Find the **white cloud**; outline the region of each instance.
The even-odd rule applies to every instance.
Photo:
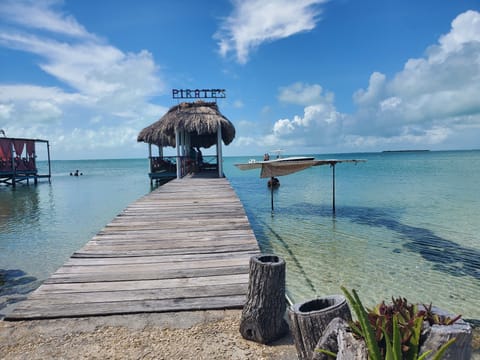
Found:
[[[14,102],[31,100],[52,99],[57,103],[78,102],[87,101],[88,98],[77,93],[67,93],[57,87],[46,87],[31,85],[17,84],[19,85],[0,85],[0,101],[10,101]]]
[[[20,132],[16,133],[13,129],[25,127],[30,127],[37,130],[50,125],[58,126],[62,122],[62,118],[67,110],[73,106],[78,108],[86,106],[90,106],[88,97],[82,95],[77,93],[67,93],[56,87],[44,87],[32,85],[0,85],[0,108],[5,107],[9,109],[8,116],[3,126],[9,129],[10,136],[25,136]]]
[[[103,98],[115,97],[121,104],[125,101],[124,97],[135,98],[143,98],[154,94],[162,89],[163,85],[156,75],[157,69],[151,54],[144,50],[137,54],[129,53],[125,54],[113,46],[90,42],[74,43],[60,42],[56,40],[36,36],[2,32],[0,36],[0,42],[9,47],[36,54],[46,60],[40,66],[45,72],[77,90],[81,94]]]
[[[163,93],[165,86],[159,75],[159,70],[150,52],[143,50],[137,53],[126,53],[90,33],[72,16],[61,11],[62,1],[51,0],[37,1],[26,0],[4,1],[0,5],[0,18],[10,23],[10,27],[0,27],[0,46],[33,54],[40,59],[39,68],[61,84],[53,88],[31,84],[0,84],[0,117],[8,120],[1,126],[7,128],[10,136],[26,136],[32,132],[35,138],[43,134],[62,149],[66,149],[69,142],[75,143],[79,136],[83,137],[82,144],[74,148],[79,151],[89,146],[88,141],[94,146],[123,146],[126,137],[135,144],[138,131],[158,118],[167,109],[149,102],[150,97]],[[108,141],[99,141],[102,135],[108,137]],[[120,136],[115,132],[117,127],[122,130]],[[56,136],[58,141],[51,137]]]
[[[97,129],[90,129],[76,128],[74,129],[59,140],[53,142],[52,144],[68,151],[79,151],[86,147],[90,147],[90,150],[113,149],[117,148],[119,146],[132,146],[132,139],[135,139],[138,134],[138,130],[127,126],[116,126],[114,127],[101,127]]]
[[[281,119],[276,121],[273,127],[273,132],[278,135],[286,135],[291,133],[295,130],[295,126],[296,120],[291,121],[288,119]]]
[[[333,93],[322,94],[323,89],[320,85],[316,84],[311,85],[298,82],[289,86],[281,88],[278,98],[280,102],[289,103],[303,105],[310,105],[322,102],[324,97],[328,99],[331,103],[333,100]]]
[[[463,130],[466,124],[480,135],[480,124],[478,120],[480,113],[480,34],[480,12],[468,11],[459,15],[453,20],[450,32],[440,37],[438,43],[429,47],[422,58],[409,59],[402,70],[390,80],[380,73],[373,73],[367,90],[358,90],[353,96],[359,110],[354,114],[355,126],[349,130],[361,138],[369,139],[366,143],[373,144],[372,138],[385,145],[402,142],[409,144],[426,144],[440,146]],[[460,146],[473,146],[468,144],[460,144]]]
[[[379,107],[380,105],[380,109],[382,112],[393,111],[394,111],[401,105],[402,101],[401,99],[395,96],[393,96],[391,97],[386,99],[380,102]]]
[[[264,43],[286,38],[298,33],[313,30],[322,10],[317,6],[328,1],[326,0],[299,0],[295,1],[285,0],[233,0],[234,9],[231,15],[224,20],[219,31],[213,36],[218,40],[219,52],[224,57],[232,52],[236,54],[237,61],[243,64],[248,61],[249,53]]]
[[[303,116],[296,115],[289,119],[285,118],[276,121],[273,126],[273,133],[267,138],[270,145],[284,146],[295,143],[304,146],[317,146],[329,144],[338,139],[342,125],[344,115],[338,112],[335,107],[333,94],[327,92],[324,97],[321,93],[322,89],[320,85],[307,85],[298,83],[280,89],[280,94],[279,98],[283,101],[298,104],[311,103],[303,109]]]
[[[439,45],[435,46],[430,49],[429,60],[431,62],[441,62],[445,60],[448,55],[460,51],[466,45],[473,42],[480,42],[480,23],[479,14],[477,11],[469,10],[455,18],[452,23],[452,28],[449,33],[440,37],[439,41]]]
[[[240,149],[245,149],[243,148],[248,147],[257,143],[256,138],[247,136],[241,136],[237,138],[236,137],[232,145],[232,146],[236,147]]]
[[[244,103],[240,100],[235,100],[233,104],[233,107],[236,108],[242,108],[244,107]]]
[[[272,110],[270,106],[267,105],[265,106],[261,109],[261,113],[262,115],[266,115],[270,113]]]
[[[411,147],[416,148],[432,147],[442,148],[442,144],[451,144],[450,139],[470,139],[469,143],[457,143],[462,147],[477,148],[480,135],[480,12],[468,11],[454,18],[450,32],[440,37],[438,43],[429,47],[424,57],[408,60],[402,70],[389,79],[381,72],[374,72],[370,77],[368,87],[355,92],[352,97],[358,109],[352,114],[342,113],[336,109],[332,94],[324,94],[321,86],[296,83],[280,89],[279,101],[304,106],[303,114],[277,120],[274,124],[271,133],[264,138],[274,145],[288,144],[316,148],[324,148],[337,145],[342,150],[356,151]]]
[[[29,109],[31,112],[36,114],[37,120],[39,116],[40,117],[44,117],[48,119],[51,118],[59,118],[63,113],[61,109],[56,105],[48,101],[31,101],[29,104]]]
[[[390,137],[371,135],[364,136],[352,135],[348,135],[344,137],[344,147],[351,149],[403,149],[407,146],[419,149],[424,149],[442,142],[446,140],[451,135],[452,131],[447,128],[436,127],[434,128],[425,130],[417,128],[405,128],[403,132]]]
[[[11,118],[11,114],[13,113],[14,109],[14,105],[12,104],[0,104],[0,119],[7,120]]]
[[[369,85],[367,90],[361,89],[354,93],[353,98],[355,103],[361,106],[365,106],[376,102],[381,97],[384,95],[385,89],[386,76],[378,72],[374,72],[370,77],[369,81]]]
[[[13,0],[4,0],[0,5],[0,17],[6,21],[20,25],[29,28],[38,29],[66,35],[78,37],[95,38],[92,34],[88,33],[84,27],[80,24],[71,16],[52,9],[53,7],[62,5],[64,1],[56,0],[27,0],[23,1]]]

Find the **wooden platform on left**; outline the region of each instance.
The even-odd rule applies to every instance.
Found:
[[[24,301],[20,303],[4,320],[21,320],[157,312],[237,308],[243,307],[248,285],[249,259],[253,255],[259,253],[258,245],[241,203],[226,178],[201,178],[189,177],[171,181],[131,204],[83,247]]]

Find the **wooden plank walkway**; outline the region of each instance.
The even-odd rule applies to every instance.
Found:
[[[20,303],[4,320],[21,320],[153,312],[213,309],[242,308],[247,290],[249,258],[259,252],[258,245],[241,203],[226,178],[200,178],[190,177],[179,180],[173,180],[131,204],[83,247],[24,301]]]

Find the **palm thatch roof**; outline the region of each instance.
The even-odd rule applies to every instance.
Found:
[[[145,128],[138,134],[137,141],[144,142],[161,146],[170,146],[175,147],[175,133],[177,129],[183,130],[190,133],[190,142],[192,146],[207,148],[217,143],[217,130],[221,125],[222,139],[225,145],[231,144],[235,136],[235,129],[233,125],[225,116],[221,114],[216,103],[212,102],[197,101],[195,102],[184,102],[170,108],[169,111],[156,122]]]

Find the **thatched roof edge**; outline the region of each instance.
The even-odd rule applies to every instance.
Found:
[[[215,102],[196,101],[192,103],[186,102],[181,103],[170,108],[158,121],[143,129],[137,137],[137,141],[141,141],[162,146],[175,146],[175,133],[178,128],[183,129],[192,135],[192,145],[204,147],[208,147],[216,143],[216,134],[219,126],[221,126],[222,132],[222,140],[227,145],[231,143],[235,136],[235,129],[232,123],[219,111],[218,106]]]

